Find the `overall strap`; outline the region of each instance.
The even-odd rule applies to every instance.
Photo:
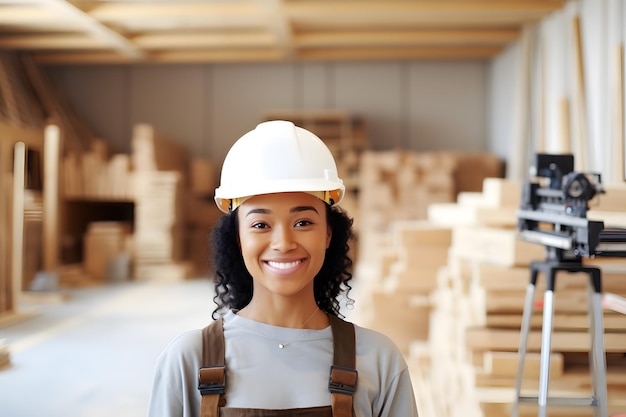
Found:
[[[198,381],[198,388],[202,396],[200,413],[201,417],[219,417],[219,407],[224,405],[224,398],[226,378],[225,361],[225,348],[223,332],[223,320],[221,317],[202,329],[203,350],[202,353],[202,366],[199,370]]]
[[[331,402],[333,417],[354,417],[353,396],[357,385],[358,373],[356,369],[356,346],[354,325],[339,318],[329,313],[329,318],[332,330],[334,355],[329,378],[329,390],[331,393]]]

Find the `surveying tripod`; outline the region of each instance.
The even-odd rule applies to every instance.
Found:
[[[547,417],[547,405],[576,406],[587,406],[594,407],[594,417],[607,417],[607,398],[606,365],[604,342],[601,271],[596,267],[583,265],[580,257],[572,259],[564,259],[562,250],[554,248],[548,248],[548,256],[546,261],[534,262],[530,265],[531,274],[525,297],[520,336],[518,371],[515,388],[515,400],[512,411],[512,417],[518,417],[518,403],[536,403],[539,407],[538,417]],[[554,296],[557,272],[584,273],[589,276],[588,295],[588,311],[590,323],[591,348],[589,354],[589,366],[592,382],[592,394],[589,398],[548,397],[549,371],[554,310]],[[524,362],[525,357],[534,301],[535,289],[539,273],[543,274],[546,280],[546,288],[544,293],[540,361],[540,374],[538,396],[521,396]]]

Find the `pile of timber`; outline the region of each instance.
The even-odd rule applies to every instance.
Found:
[[[199,277],[208,276],[211,272],[210,256],[211,252],[209,237],[211,230],[222,215],[213,200],[214,191],[217,186],[217,172],[212,162],[206,158],[192,157],[189,166],[189,186],[186,191],[185,206],[186,232],[185,237],[186,259],[191,263],[194,275]]]
[[[141,279],[165,279],[187,277],[190,272],[190,268],[187,262],[183,262],[184,234],[184,192],[187,182],[186,174],[187,154],[183,147],[167,138],[159,135],[151,125],[139,124],[133,127],[132,146],[132,157],[135,185],[135,213],[134,246],[135,277]]]
[[[63,160],[63,194],[66,199],[103,200],[129,201],[133,199],[133,181],[130,155],[121,153],[112,154],[107,143],[101,140],[93,140],[89,150],[84,152],[72,151],[68,152]]]
[[[114,281],[118,281],[127,279],[130,273],[129,259],[131,250],[132,224],[125,222],[102,221],[104,222],[91,222],[84,237],[84,248],[83,269],[94,282]]]
[[[544,247],[519,240],[516,235],[514,209],[519,207],[519,184],[501,179],[486,179],[483,193],[460,194],[456,205],[445,204],[429,206],[429,220],[435,225],[451,227],[452,235],[447,264],[439,270],[436,288],[431,293],[430,329],[428,342],[412,345],[409,362],[416,368],[415,376],[429,384],[429,398],[420,397],[425,409],[431,410],[433,416],[455,416],[498,417],[511,415],[517,369],[520,326],[526,288],[530,277],[528,265],[531,261],[545,259]],[[591,395],[588,356],[591,344],[588,332],[587,276],[565,274],[558,279],[555,294],[555,313],[550,362],[550,395],[584,397]],[[604,315],[609,415],[622,412],[625,406],[626,382],[626,315],[607,309]],[[529,337],[522,390],[532,395],[537,393],[541,331],[541,309],[545,280],[540,276],[535,294],[536,302]],[[606,260],[613,267],[605,269],[605,261],[599,258],[588,261],[602,267],[604,291],[619,297],[626,296],[626,264],[623,259]],[[586,415],[590,410],[581,406],[576,409],[549,406],[550,415]],[[521,404],[520,416],[536,415],[537,404]],[[623,212],[623,197],[609,197],[622,203],[612,207]]]
[[[169,279],[187,278],[191,276],[206,276],[209,272],[209,232],[221,214],[212,201],[213,193],[216,186],[216,171],[211,161],[200,157],[188,157],[186,150],[180,145],[158,133],[151,124],[138,124],[133,127],[130,154],[112,153],[106,142],[93,140],[88,151],[80,152],[68,152],[64,158],[62,191],[66,201],[100,203],[133,202],[133,218],[130,236],[126,236],[128,224],[123,224],[124,233],[111,229],[118,219],[100,218],[85,226],[87,232],[80,237],[83,241],[83,265],[88,277],[94,278],[93,282],[100,282],[110,274],[104,266],[118,261],[121,267],[121,257],[129,256],[132,278]],[[96,217],[103,217],[97,207],[87,205],[85,209],[94,211]],[[109,241],[115,236],[116,244]]]
[[[428,205],[435,202],[447,202],[454,201],[455,188],[454,177],[455,161],[451,154],[443,153],[421,153],[410,151],[392,150],[394,151],[364,151],[361,156],[360,163],[359,212],[358,218],[359,224],[365,224],[369,230],[385,230],[392,220],[409,219],[422,219],[426,217]]]
[[[460,192],[480,192],[485,178],[501,177],[503,173],[502,161],[494,155],[487,153],[461,153],[452,151],[422,152],[404,150],[378,151],[367,150],[360,155],[359,164],[358,210],[353,213],[355,220],[355,229],[360,237],[358,242],[360,258],[371,259],[379,250],[379,240],[385,236],[389,239],[390,225],[397,220],[422,220],[428,218],[428,208],[435,203],[453,203]]]
[[[439,268],[446,266],[449,246],[451,242],[451,228],[438,226],[424,220],[404,220],[391,223],[391,238],[377,273],[382,279],[376,280],[373,286],[371,280],[365,281],[370,283],[370,288],[367,292],[371,298],[372,307],[370,317],[362,317],[368,327],[381,331],[391,337],[407,357],[411,346],[416,341],[427,341],[429,336],[430,308],[430,293],[436,288]],[[362,279],[359,285],[364,285]]]
[[[41,191],[35,190],[25,190],[24,197],[24,227],[22,285],[21,290],[28,290],[37,273],[43,269],[43,204]]]

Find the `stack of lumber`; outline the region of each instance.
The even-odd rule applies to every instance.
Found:
[[[103,222],[94,222],[90,223],[84,237],[84,243],[83,266],[84,270],[94,282],[100,282],[118,280],[127,278],[130,271],[120,271],[116,267],[119,263],[128,265],[128,263],[122,261],[128,258],[130,252],[132,225],[126,222],[121,222],[105,221]]]
[[[436,286],[438,270],[447,263],[448,250],[451,242],[451,228],[440,227],[423,220],[406,220],[394,222],[391,227],[392,231],[391,247],[393,252],[388,254],[381,282],[370,290],[373,308],[373,313],[367,324],[371,328],[379,330],[391,337],[404,353],[408,354],[411,343],[417,340],[427,341],[429,332],[430,293]]]
[[[129,155],[120,153],[112,154],[109,149],[107,143],[101,140],[93,140],[90,149],[84,152],[68,152],[63,161],[63,190],[65,198],[74,199],[92,199],[125,201],[133,199],[133,185],[131,171],[131,159]]]
[[[528,265],[531,261],[545,259],[545,247],[518,240],[515,227],[517,221],[512,209],[519,206],[519,197],[512,190],[519,189],[519,184],[501,179],[486,179],[483,193],[459,195],[456,207],[432,205],[428,210],[434,224],[452,227],[452,236],[447,265],[439,270],[437,286],[431,294],[432,308],[428,345],[416,344],[410,363],[419,363],[419,377],[427,379],[430,384],[432,403],[426,407],[435,411],[437,416],[467,415],[481,417],[510,416],[517,368],[520,326],[526,289],[530,276]],[[550,395],[581,397],[591,395],[588,355],[591,344],[588,329],[586,276],[564,273],[557,281],[551,361]],[[626,315],[607,310],[605,314],[605,349],[607,353],[609,405],[610,414],[625,410],[623,399],[626,392]],[[536,303],[529,336],[522,390],[532,395],[537,393],[541,328],[541,304],[546,280],[540,275],[535,294]],[[626,296],[626,269],[620,273],[603,271],[604,291]],[[549,407],[550,415],[588,414],[591,410],[581,407],[576,409]],[[520,405],[520,416],[536,415],[537,404]],[[429,362],[428,366],[423,366],[426,357]]]
[[[42,223],[43,219],[42,192],[35,190],[25,190],[24,197],[24,251],[22,277],[22,290],[26,290],[30,288],[30,284],[35,277],[38,271],[42,270],[43,264],[43,232]]]
[[[359,224],[365,224],[371,230],[385,230],[393,220],[408,219],[425,219],[428,205],[434,202],[449,202],[454,201],[455,186],[453,177],[454,173],[454,159],[448,154],[423,153],[396,150],[394,151],[364,151],[360,161]]]
[[[191,270],[190,263],[183,260],[184,255],[185,221],[184,192],[188,184],[187,173],[187,155],[183,147],[168,139],[157,134],[151,125],[139,124],[133,128],[132,147],[132,158],[134,171],[135,195],[135,216],[134,245],[135,277],[141,279],[176,279],[189,277]]]
[[[184,212],[183,199],[182,175],[175,171],[135,172],[136,190],[134,252],[135,264],[135,274],[137,278],[150,278],[169,277],[173,274],[179,276],[186,277],[188,265],[182,262],[184,253],[184,235],[185,227],[183,219]]]
[[[217,171],[210,160],[198,157],[192,157],[189,166],[189,187],[186,192],[185,205],[186,230],[185,237],[185,247],[187,258],[193,267],[193,275],[199,277],[205,277],[209,275],[211,270],[210,259],[210,232],[222,213],[217,207],[213,199],[214,191],[217,186]]]
[[[359,236],[358,245],[360,258],[370,259],[376,257],[379,250],[378,243],[389,234],[389,225],[396,220],[417,220],[429,218],[429,206],[438,203],[454,203],[460,193],[481,192],[484,178],[502,177],[502,162],[495,156],[488,153],[462,153],[450,151],[432,152],[423,152],[394,150],[392,151],[366,151],[361,154],[359,164],[359,182],[358,209],[351,213],[355,219],[355,229]]]

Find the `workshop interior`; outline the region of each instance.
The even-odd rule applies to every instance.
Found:
[[[318,136],[331,151],[346,190],[340,205],[353,220],[351,299],[341,301],[341,311],[350,322],[385,333],[399,348],[408,365],[420,417],[625,417],[626,405],[626,3],[621,0],[361,0],[0,0],[0,416],[51,416],[146,415],[155,362],[175,335],[210,323],[215,306],[210,234],[223,214],[213,200],[227,151],[239,137],[267,120],[288,120]]]

